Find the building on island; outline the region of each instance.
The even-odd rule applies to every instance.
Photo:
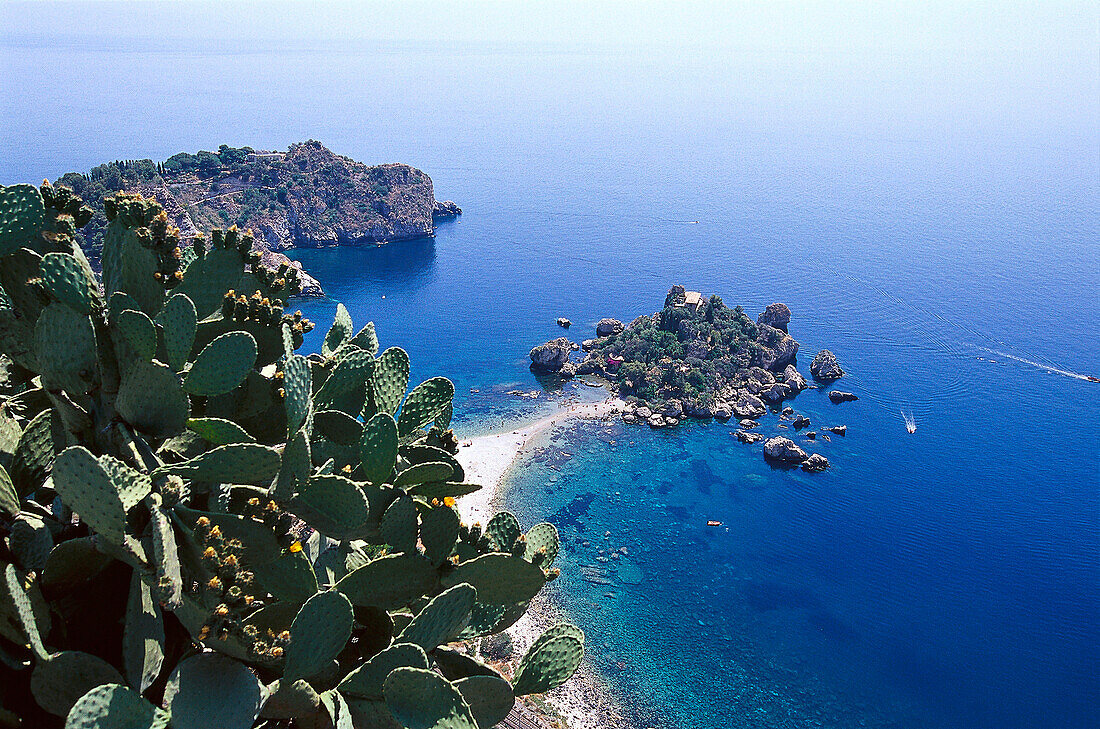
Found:
[[[248,163],[263,162],[269,163],[282,161],[285,157],[285,153],[277,152],[269,152],[260,151],[247,154],[246,160]]]
[[[686,291],[684,299],[683,307],[691,310],[696,313],[700,313],[705,309],[706,301],[700,292],[692,291]]]

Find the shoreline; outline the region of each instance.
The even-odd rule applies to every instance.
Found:
[[[489,434],[463,441],[457,456],[465,471],[467,481],[480,484],[484,488],[459,500],[459,509],[464,521],[486,523],[499,508],[507,489],[508,478],[514,466],[531,446],[558,426],[578,419],[601,420],[620,412],[627,404],[617,397],[602,402],[574,404],[543,418],[510,431]],[[558,716],[544,716],[546,722],[563,721],[566,729],[628,729],[630,725],[622,716],[606,685],[586,659],[572,679],[562,686],[543,695],[543,700]],[[560,620],[562,612],[552,595],[542,594],[536,598],[522,618],[506,631],[514,645],[512,662],[517,660],[543,631]],[[526,706],[543,714],[531,701],[523,701]]]

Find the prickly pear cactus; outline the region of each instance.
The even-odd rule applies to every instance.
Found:
[[[251,233],[233,228],[184,241],[156,200],[121,193],[107,199],[102,278],[97,278],[72,237],[92,213],[71,191],[46,185],[0,187],[0,657],[0,725],[67,728],[253,726],[423,727],[485,729],[503,721],[519,695],[550,690],[572,675],[583,655],[583,634],[572,625],[557,626],[537,641],[516,668],[514,682],[452,646],[509,628],[557,571],[558,535],[553,526],[541,523],[525,534],[515,516],[501,512],[484,527],[463,525],[454,500],[480,488],[466,481],[450,426],[454,386],[437,376],[409,390],[409,356],[396,346],[381,351],[373,323],[357,330],[342,305],[319,353],[297,354],[312,323],[285,305],[300,290],[297,270],[262,266]]]

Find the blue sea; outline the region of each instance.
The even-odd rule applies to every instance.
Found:
[[[587,631],[590,661],[638,727],[866,727],[990,729],[1073,729],[1097,726],[1100,715],[1100,386],[1083,378],[1100,374],[1100,62],[1095,5],[1004,9],[992,4],[961,13],[872,22],[858,16],[817,44],[762,32],[700,47],[557,42],[190,42],[168,35],[0,32],[0,183],[32,182],[119,158],[154,158],[227,144],[274,149],[311,137],[359,161],[412,163],[433,177],[438,199],[454,199],[465,211],[430,238],[376,247],[296,251],[296,255],[330,295],[298,304],[323,330],[342,301],[358,323],[374,320],[383,344],[409,350],[415,380],[446,374],[457,383],[458,428],[465,436],[514,427],[573,395],[603,396],[577,384],[544,389],[527,370],[529,348],[562,333],[554,321],[568,316],[578,342],[606,315],[626,321],[657,309],[677,282],[757,313],[774,300],[790,306],[801,371],[820,348],[833,350],[849,374],[840,384],[860,401],[833,406],[821,390],[804,392],[790,404],[817,426],[847,424],[847,436],[809,445],[833,464],[824,475],[772,469],[725,424],[692,422],[670,431],[595,422],[560,428],[517,469],[505,502],[527,524],[551,518],[563,532],[562,578],[550,588],[562,610]],[[766,416],[761,431],[780,434],[775,416]],[[541,391],[534,401],[507,394],[512,390]]]

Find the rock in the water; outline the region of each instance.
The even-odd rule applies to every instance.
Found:
[[[529,355],[532,361],[531,369],[537,373],[559,373],[568,361],[572,348],[572,344],[566,337],[562,337],[532,348]]]
[[[587,339],[582,341],[581,345],[582,351],[588,352],[596,348],[599,344],[598,340],[594,339]]]
[[[566,318],[560,318],[556,321],[558,325],[563,328],[569,328],[571,325],[571,321]]]
[[[835,434],[842,436],[846,436],[847,426],[845,425],[838,425],[825,428],[827,430]]]
[[[443,201],[436,201],[433,208],[433,218],[447,218],[461,215],[462,211],[460,207],[455,202],[448,200]]]
[[[834,390],[829,392],[828,397],[834,404],[850,401],[855,401],[859,399],[854,393],[836,390]]]
[[[757,421],[749,419],[743,419],[739,421],[739,426],[743,429],[750,430],[756,428],[759,424]]]
[[[644,420],[648,420],[653,414],[651,409],[647,406],[643,406],[636,409],[635,412],[636,417]]]
[[[762,434],[742,429],[739,429],[735,434],[738,440],[742,443],[754,443],[764,439]]]
[[[792,393],[797,393],[806,388],[807,383],[806,379],[801,375],[794,366],[789,364],[786,367],[783,372],[784,383],[791,389]]]
[[[586,359],[577,366],[577,375],[585,375],[592,374],[601,375],[604,373],[602,363],[597,359]]]
[[[753,353],[752,364],[774,371],[780,371],[795,359],[799,345],[789,334],[777,328],[765,324],[758,327],[759,331],[757,342],[761,347]]]
[[[830,465],[826,457],[820,454],[811,454],[802,463],[802,470],[809,472],[822,472],[828,469]]]
[[[814,358],[811,363],[810,368],[811,375],[816,379],[823,381],[831,381],[840,378],[845,374],[836,357],[830,350],[821,350]]]
[[[636,422],[636,418],[634,414],[629,412],[623,412],[622,416],[622,420],[627,423],[632,423]]]
[[[790,416],[794,414],[793,408],[789,406],[783,408],[781,412],[781,416]]]
[[[777,382],[769,386],[759,393],[760,398],[773,405],[781,402],[791,394],[790,390],[786,384]]]
[[[671,399],[665,403],[660,413],[666,418],[679,418],[683,413],[683,407],[681,401],[677,399]]]
[[[624,329],[624,324],[619,320],[611,318],[603,318],[596,326],[596,337],[604,337],[621,333]]]
[[[684,401],[683,406],[684,414],[687,416],[700,419],[708,419],[713,417],[715,413],[715,408],[714,404],[703,400],[692,398]]]
[[[649,425],[654,428],[659,428],[664,426],[665,422],[661,415],[657,414],[652,414],[647,420]]]
[[[736,403],[732,404],[732,412],[739,418],[757,418],[763,416],[767,411],[765,404],[756,396],[746,393],[741,396]]]
[[[774,303],[767,306],[764,312],[760,314],[757,320],[757,325],[762,324],[777,328],[785,332],[791,319],[791,313],[789,308],[783,303]]]
[[[573,379],[578,373],[578,368],[576,364],[572,362],[565,362],[557,373],[561,377],[565,379]]]
[[[793,419],[792,425],[796,430],[800,430],[807,427],[811,426],[811,421],[809,418],[802,415],[798,415]]]
[[[790,439],[783,437],[774,437],[766,440],[764,444],[764,455],[766,459],[784,463],[798,464],[807,461],[808,454]]]
[[[716,403],[714,414],[715,419],[722,421],[728,421],[732,416],[732,408],[726,403]]]
[[[807,439],[812,440],[816,440],[817,435],[816,431],[808,431],[804,434]]]

